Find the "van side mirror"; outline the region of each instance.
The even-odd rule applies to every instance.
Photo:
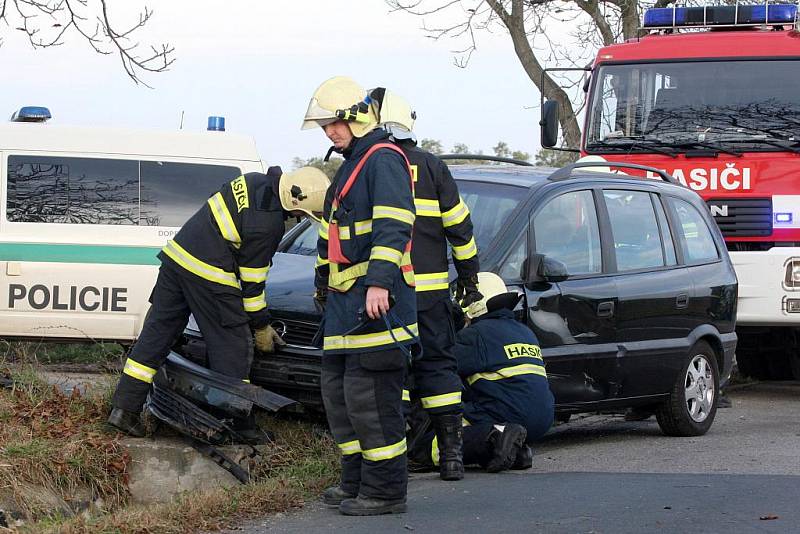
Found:
[[[558,141],[559,123],[559,103],[554,100],[548,100],[543,103],[540,123],[541,131],[541,145],[546,148],[550,148],[555,147]]]
[[[521,276],[525,285],[530,288],[531,285],[542,282],[556,283],[568,279],[568,273],[566,265],[560,261],[538,253],[533,253],[523,262]]]

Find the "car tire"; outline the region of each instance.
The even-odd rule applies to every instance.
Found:
[[[669,397],[656,412],[657,421],[663,433],[669,436],[699,436],[705,434],[713,423],[716,414],[719,391],[719,374],[716,354],[709,344],[700,340],[689,350],[689,355],[677,376]]]

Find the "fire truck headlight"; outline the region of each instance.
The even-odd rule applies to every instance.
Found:
[[[792,223],[793,218],[793,214],[788,212],[784,212],[780,213],[775,213],[774,216],[775,222],[778,223],[788,224]]]
[[[786,267],[786,271],[785,278],[784,282],[786,287],[793,288],[800,288],[800,258],[793,258],[787,262]]]

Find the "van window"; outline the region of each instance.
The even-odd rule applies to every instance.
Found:
[[[166,226],[181,226],[216,191],[225,183],[240,175],[240,169],[232,166],[95,158],[13,155],[8,157],[7,190],[7,219],[12,222]]]
[[[139,224],[151,226],[181,226],[199,209],[208,198],[225,184],[239,176],[241,172],[237,167],[155,161],[141,161],[141,216]]]
[[[592,191],[577,191],[563,194],[548,202],[534,217],[535,251],[565,263],[569,275],[598,273],[602,272],[599,228]]]
[[[635,270],[665,266],[661,239],[659,229],[650,194],[645,192],[617,190],[605,190],[604,196],[608,210],[614,241],[614,247],[618,271]]]
[[[138,224],[139,206],[138,162],[125,160],[26,156],[10,156],[8,160],[8,186],[7,217],[9,221],[24,222],[130,225]]]
[[[719,259],[719,254],[708,226],[698,210],[688,202],[675,198],[669,198],[669,202],[678,222],[678,235],[682,235],[681,243],[686,263],[694,263]]]

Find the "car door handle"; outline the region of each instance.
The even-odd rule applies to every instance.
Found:
[[[683,308],[687,308],[689,303],[689,298],[687,294],[681,294],[676,297],[676,308],[682,309]]]
[[[614,313],[614,303],[610,301],[602,302],[602,303],[598,304],[597,311],[597,316],[603,318],[612,317]]]

